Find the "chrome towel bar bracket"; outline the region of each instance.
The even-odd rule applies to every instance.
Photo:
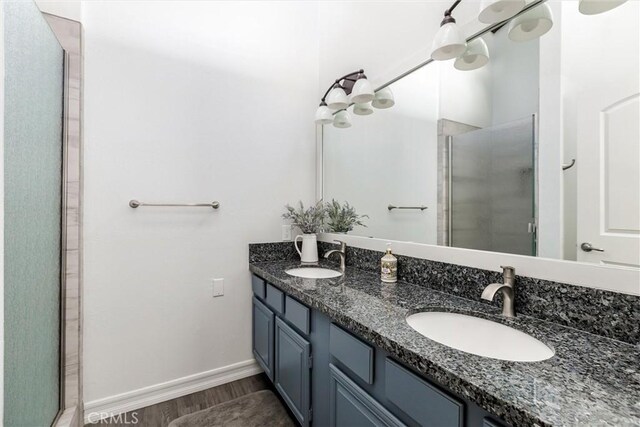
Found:
[[[395,209],[417,210],[423,211],[429,208],[426,207],[428,206],[400,206],[388,205],[388,210],[391,211]]]
[[[214,201],[209,203],[182,203],[178,204],[158,203],[149,203],[141,202],[134,199],[129,201],[129,206],[134,209],[142,206],[157,207],[207,207],[217,209],[220,207],[220,203],[218,201]]]

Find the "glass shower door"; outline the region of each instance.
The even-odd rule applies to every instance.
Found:
[[[4,229],[5,256],[4,261],[4,426],[50,426],[60,410],[60,350],[61,252],[63,76],[64,51],[33,1],[10,1],[3,4],[3,23],[5,56],[4,143],[5,220]]]
[[[534,116],[527,118],[458,135],[450,138],[450,215],[449,228],[450,246],[524,255],[536,255],[535,222],[535,141]]]

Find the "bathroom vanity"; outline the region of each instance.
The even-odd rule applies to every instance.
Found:
[[[498,426],[503,424],[469,400],[414,372],[381,348],[334,322],[320,311],[310,307],[255,274],[252,278],[253,300],[253,351],[256,359],[301,425],[363,426],[372,425],[400,426],[411,425],[455,426]]]
[[[285,270],[302,266],[295,260],[250,261],[253,295],[253,352],[257,360],[301,425],[338,426],[388,425],[461,426],[546,425],[639,425],[636,403],[640,395],[637,367],[640,352],[632,345],[523,315],[510,320],[502,317],[497,307],[402,281],[395,284],[381,283],[377,274],[348,266],[345,274],[336,278],[314,279],[289,276]],[[487,358],[459,351],[428,339],[411,328],[404,319],[412,313],[433,310],[465,313],[503,323],[534,336],[554,350],[555,356],[540,362],[513,362]],[[337,269],[335,264],[321,262],[319,266]]]

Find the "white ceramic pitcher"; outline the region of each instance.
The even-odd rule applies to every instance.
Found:
[[[316,234],[303,234],[301,235],[297,235],[294,240],[294,245],[301,258],[301,262],[306,263],[318,263],[317,238]],[[298,239],[302,239],[302,250],[299,249],[298,244]]]

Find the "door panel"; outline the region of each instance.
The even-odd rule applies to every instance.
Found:
[[[280,318],[276,318],[276,329],[275,386],[282,396],[301,425],[306,426],[310,421],[310,362],[311,348],[310,343],[288,326]]]
[[[254,297],[253,300],[253,352],[256,359],[270,379],[274,381],[273,373],[274,369],[274,324],[275,320],[274,313]]]
[[[4,62],[5,69],[4,130],[4,246],[4,346],[4,425],[46,426],[52,423],[60,408],[60,308],[61,248],[62,170],[63,73],[64,51],[33,1],[3,2]]]
[[[630,25],[624,16],[639,16],[640,8],[639,2],[628,2],[613,11],[591,17],[582,34],[585,45],[597,47],[599,54],[597,63],[588,62],[590,70],[584,77],[577,104],[577,204],[578,208],[577,229],[578,260],[603,264],[640,268],[640,78],[640,65],[637,59],[637,53],[640,49],[640,28],[636,25]],[[603,251],[581,249],[583,242]],[[620,33],[623,29],[628,43],[620,44]],[[609,30],[613,24],[617,31]]]

